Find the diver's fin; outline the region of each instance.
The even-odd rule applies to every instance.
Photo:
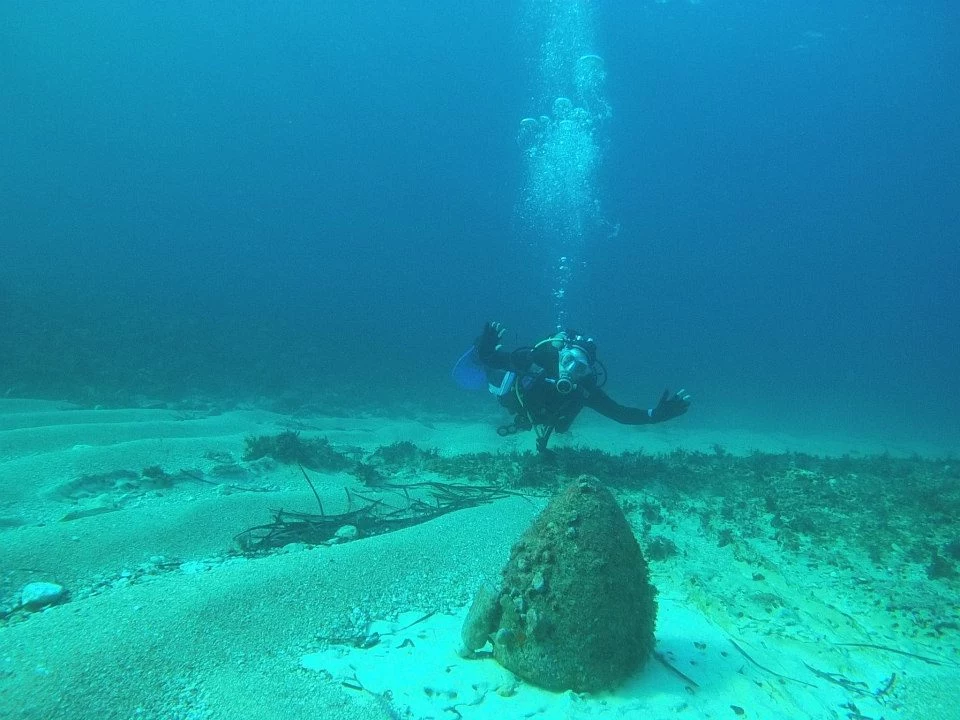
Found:
[[[452,376],[458,387],[468,390],[479,390],[488,388],[487,373],[479,358],[476,346],[472,346],[459,358],[452,371]]]

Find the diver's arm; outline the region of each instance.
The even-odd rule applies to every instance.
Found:
[[[650,424],[654,422],[649,409],[625,406],[618,403],[611,398],[602,390],[598,388],[591,391],[584,404],[603,415],[621,424],[636,425]]]
[[[623,424],[637,425],[657,423],[669,420],[685,413],[690,406],[690,395],[683,390],[671,395],[670,390],[665,390],[656,407],[648,409],[630,407],[621,405],[604,393],[600,388],[592,390],[585,401],[585,406],[590,407],[605,416]]]
[[[527,372],[532,364],[532,352],[530,348],[520,348],[511,352],[500,350],[495,350],[485,353],[481,353],[478,347],[478,356],[483,365],[489,368],[520,373]]]

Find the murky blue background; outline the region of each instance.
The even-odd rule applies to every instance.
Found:
[[[0,393],[118,405],[197,396],[278,397],[370,407],[412,403],[461,413],[488,407],[489,398],[460,393],[450,383],[448,370],[490,316],[510,325],[509,343],[533,342],[555,329],[548,253],[521,240],[515,209],[525,177],[516,134],[520,118],[542,111],[530,94],[531,41],[518,2],[290,2],[40,3],[11,0],[0,5]],[[948,2],[651,2],[615,0],[595,3],[598,54],[605,57],[613,116],[598,188],[606,218],[621,225],[616,238],[591,238],[569,289],[570,320],[597,339],[610,374],[607,390],[622,402],[650,405],[664,386],[685,386],[696,398],[685,424],[951,438],[960,430],[960,328],[956,281],[960,274],[960,9]]]

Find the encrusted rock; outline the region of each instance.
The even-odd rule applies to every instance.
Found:
[[[493,655],[502,665],[525,680],[551,690],[598,691],[614,688],[645,663],[653,649],[656,612],[655,590],[649,582],[646,563],[627,520],[610,492],[593,479],[584,475],[556,496],[514,547],[503,573],[503,585],[497,596],[481,590],[469,617],[482,614],[483,639],[493,636]],[[473,642],[479,642],[480,634],[470,630]],[[465,644],[470,621],[464,627]],[[577,531],[568,533],[574,523]],[[476,608],[482,602],[482,612]]]
[[[500,597],[499,590],[488,583],[484,583],[478,590],[462,629],[462,637],[463,645],[468,654],[481,648],[489,641],[491,634],[497,630],[500,611],[499,601]]]

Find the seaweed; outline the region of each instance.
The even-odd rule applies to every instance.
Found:
[[[391,445],[382,445],[376,449],[370,457],[370,463],[395,468],[414,465],[418,462],[423,451],[407,439],[401,442],[396,442]]]
[[[736,545],[739,538],[764,537],[774,539],[787,553],[808,553],[814,560],[849,568],[860,562],[883,564],[893,554],[928,571],[932,581],[952,587],[958,582],[957,558],[960,544],[953,519],[960,513],[960,465],[950,460],[877,456],[832,458],[794,452],[733,454],[719,447],[710,452],[677,450],[659,454],[632,452],[613,454],[594,449],[560,448],[544,455],[525,452],[443,454],[405,442],[382,446],[371,452],[353,452],[348,456],[329,446],[325,439],[305,440],[291,432],[272,438],[247,440],[251,451],[294,449],[282,458],[304,457],[303,467],[326,465],[302,449],[323,450],[338,469],[348,470],[367,491],[380,498],[375,506],[360,510],[360,518],[374,527],[383,520],[385,528],[397,525],[401,517],[384,515],[388,507],[380,494],[400,492],[401,486],[414,496],[426,491],[424,484],[401,485],[402,479],[440,481],[433,487],[470,488],[524,495],[547,492],[586,473],[617,492],[644,490],[659,501],[636,501],[645,534],[665,519],[662,507],[683,503],[684,512],[700,515],[704,531],[714,533],[718,546]],[[349,523],[350,517],[299,518],[290,513],[275,511],[274,525],[282,526],[303,520],[319,542],[327,542],[340,526]],[[427,520],[444,505],[422,499],[407,511]],[[922,610],[932,623],[938,619],[933,605]],[[362,496],[354,494],[351,501],[357,504]]]
[[[382,487],[388,483],[388,478],[370,463],[358,462],[353,469],[352,473],[357,480],[367,487]]]
[[[936,550],[933,550],[930,562],[926,569],[927,577],[932,580],[937,579],[951,579],[957,577],[957,571],[952,562],[938,553]]]
[[[267,457],[271,458],[283,464],[300,465],[314,470],[329,471],[340,471],[351,467],[353,461],[342,453],[334,449],[325,437],[302,438],[298,431],[288,430],[272,436],[249,436],[245,439],[246,447],[243,457],[244,461],[252,461]]]
[[[957,538],[950,541],[945,545],[943,551],[946,556],[954,560],[960,560],[960,538]]]

